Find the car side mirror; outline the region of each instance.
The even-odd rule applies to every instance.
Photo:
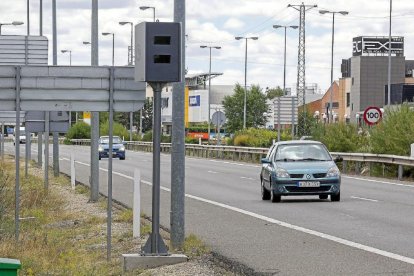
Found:
[[[334,160],[334,162],[342,162],[343,160],[344,159],[340,156],[337,156]]]
[[[270,160],[266,158],[262,158],[261,161],[262,164],[271,164],[271,161]]]

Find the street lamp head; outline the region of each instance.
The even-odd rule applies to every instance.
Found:
[[[83,44],[86,45],[90,45],[92,43],[88,41],[83,41]]]
[[[134,23],[130,22],[123,21],[118,23],[121,25],[132,24]]]
[[[260,38],[258,37],[250,37],[250,39],[254,40],[258,40]]]
[[[102,35],[107,36],[107,35],[111,35],[114,33],[107,32],[103,32]]]
[[[350,13],[346,11],[340,11],[337,13],[340,13],[342,15],[347,15]]]
[[[273,25],[273,29],[274,27],[275,29],[283,27],[282,25]]]
[[[295,25],[291,26],[288,26],[293,29],[297,29],[299,27]]]
[[[14,26],[19,25],[23,25],[24,23],[20,21],[14,21],[13,20],[12,25],[16,25]]]
[[[203,45],[201,46],[199,47],[201,48],[207,48],[207,46]]]
[[[245,38],[243,37],[239,36],[234,38],[237,40],[240,40]]]
[[[330,12],[327,10],[319,10],[320,15],[321,14],[325,14]]]
[[[221,49],[223,47],[219,46],[216,46],[212,48],[218,49]]]
[[[68,50],[64,49],[66,50],[61,50],[62,53],[70,52],[70,50]]]
[[[142,10],[145,10],[150,8],[152,7],[146,6],[142,6],[138,7]]]

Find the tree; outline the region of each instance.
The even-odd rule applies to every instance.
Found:
[[[267,99],[271,99],[270,100],[284,95],[283,89],[279,86],[278,86],[275,88],[267,89],[266,91],[266,95]]]
[[[147,98],[144,105],[142,114],[143,116],[142,122],[143,126],[142,129],[143,133],[147,131],[152,129],[153,113],[153,103],[152,99]]]
[[[254,85],[249,89],[247,90],[246,113],[247,113],[246,120],[246,128],[252,127],[256,128],[260,126],[264,126],[266,122],[266,117],[262,114],[268,112],[268,106],[266,103],[266,95],[262,93],[261,89],[258,85]],[[244,88],[239,85],[241,84],[236,84],[233,95],[225,97],[222,103],[224,107],[227,120],[226,126],[229,132],[234,132],[243,129],[244,98]]]

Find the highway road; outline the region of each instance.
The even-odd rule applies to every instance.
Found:
[[[282,203],[272,203],[260,199],[259,165],[193,158],[186,158],[186,232],[195,234],[203,240],[219,255],[225,256],[230,261],[248,268],[251,274],[277,275],[414,275],[414,187],[413,183],[343,176],[341,202],[332,202],[311,197],[282,197]],[[126,161],[114,160],[114,198],[128,206],[132,206],[132,179],[134,168],[140,169],[143,182],[142,191],[142,209],[146,214],[151,215],[151,198],[152,154],[148,153],[128,151]],[[69,173],[69,159],[71,151],[76,155],[77,181],[88,183],[90,158],[88,147],[76,146],[61,146],[60,151],[61,159],[60,164],[62,172]],[[161,223],[168,227],[170,206],[170,155],[162,155],[161,160]],[[102,193],[106,193],[107,185],[107,160],[100,160],[100,188]],[[37,146],[33,145],[33,152],[35,159]],[[11,152],[11,145],[7,145],[7,150]]]

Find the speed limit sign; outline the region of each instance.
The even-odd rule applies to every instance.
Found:
[[[382,114],[381,110],[377,107],[369,107],[365,109],[363,119],[364,117],[364,121],[369,125],[374,125],[378,123],[381,119],[382,118]]]

